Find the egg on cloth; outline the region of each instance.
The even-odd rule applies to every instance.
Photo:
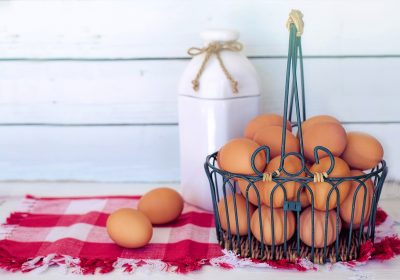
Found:
[[[325,234],[326,212],[314,209],[314,248],[324,248]],[[308,246],[312,247],[312,226],[313,228],[312,219],[312,214],[311,207],[308,207],[301,213],[300,218],[300,239]],[[328,246],[335,242],[337,237],[336,231],[337,229],[337,222],[336,211],[332,210],[328,212],[328,222],[326,244]],[[338,224],[338,228],[339,234],[341,229],[341,221],[339,217]]]
[[[254,136],[256,132],[261,131],[269,127],[270,126],[283,126],[283,117],[279,115],[275,114],[263,114],[253,118],[247,125],[244,134],[246,138],[253,139]],[[288,120],[286,128],[290,131],[292,130],[291,124]]]
[[[281,186],[276,187],[277,183],[273,181],[264,181],[260,182],[263,200],[264,204],[270,207],[278,208],[283,207],[284,203],[284,192]],[[291,174],[295,174],[301,170],[302,170],[302,164],[300,159],[295,156],[291,155],[286,157],[284,161],[283,166],[286,171]],[[301,184],[294,181],[290,181],[283,183],[283,187],[286,192],[286,201],[294,200],[297,194],[297,191]],[[265,172],[272,173],[279,169],[281,161],[281,156],[277,156],[270,161],[265,171]],[[291,177],[281,171],[278,177]],[[271,203],[271,194],[275,187],[275,190],[272,199],[272,206]],[[304,172],[296,177],[303,177],[305,176]]]
[[[355,192],[359,186],[359,190],[356,197],[354,205],[354,210],[353,225],[352,229],[356,229],[360,228],[364,201],[365,190],[361,183],[355,180],[352,180],[349,194],[340,206],[340,215],[343,221],[346,228],[349,228],[351,220],[352,209]],[[366,197],[364,209],[364,216],[363,218],[364,224],[367,224],[370,216],[373,196],[374,192],[374,187],[373,183],[371,179],[359,179],[364,182],[366,189]],[[351,170],[350,176],[361,176],[366,174],[361,171],[357,170]]]
[[[218,202],[218,211],[220,222],[222,229],[227,231],[229,226],[231,234],[238,235],[246,235],[248,232],[247,216],[246,205],[246,200],[243,196],[239,194],[235,194],[236,208],[236,212],[235,209],[234,199],[232,195],[226,195],[226,201],[227,207],[226,209],[224,197]],[[250,202],[249,205],[249,220],[255,208]],[[236,216],[238,220],[238,229],[236,226]]]
[[[149,219],[141,212],[137,210],[129,208],[122,208],[118,210],[109,215],[106,224],[107,232],[111,239],[117,244],[123,247],[128,248],[137,248],[145,246],[150,241],[152,237],[153,231],[152,225]]]
[[[324,211],[326,210],[326,205],[328,201],[328,195],[330,191],[333,187],[329,182],[326,181],[322,182],[313,182],[307,183],[312,190],[314,202],[314,207],[319,210]],[[346,162],[338,157],[334,157],[334,167],[332,171],[329,175],[329,177],[348,177],[350,174],[350,169]],[[324,158],[320,159],[318,164],[316,163],[311,167],[310,172],[314,174],[317,172],[320,173],[327,172],[331,164],[329,156]],[[340,200],[340,204],[344,201],[348,195],[350,191],[351,183],[350,181],[344,181],[338,185],[337,188],[339,192]],[[337,206],[337,195],[335,190],[333,190],[330,196],[328,206],[329,211]],[[310,203],[312,203],[311,193],[307,191],[306,193]]]
[[[260,209],[259,209],[255,210],[251,218],[251,230],[254,236],[258,241],[263,242],[268,245],[272,245],[273,241],[272,236],[272,231],[274,231],[274,239],[275,245],[279,245],[284,243],[284,210],[281,208],[273,208],[273,219],[274,225],[272,230],[271,213],[271,209],[263,204]],[[295,215],[291,211],[287,211],[286,240],[288,241],[293,235],[295,231],[296,227]],[[260,215],[259,210],[261,211],[262,228],[263,236],[263,241],[261,240],[260,223]]]
[[[218,166],[222,169],[229,172],[233,173],[237,173],[247,175],[252,175],[256,172],[252,169],[251,162],[251,158],[256,149],[257,149],[261,146],[253,141],[249,139],[245,138],[237,138],[231,140],[223,146],[220,149],[217,156]],[[261,172],[265,169],[266,163],[266,157],[264,151],[260,151],[256,156],[254,162],[257,169]]]
[[[342,155],[342,157],[352,168],[360,170],[367,170],[372,168],[379,164],[383,157],[384,153],[383,147],[379,141],[374,137],[366,133],[358,132],[347,132],[347,145]]]
[[[260,145],[264,145],[270,147],[270,158],[273,158],[277,156],[281,155],[282,146],[282,132],[283,128],[280,126],[271,126],[255,133],[253,140]],[[286,132],[285,153],[294,152],[299,152],[299,143],[296,137],[288,130]]]
[[[148,217],[152,224],[163,224],[171,222],[178,218],[182,212],[184,205],[183,199],[179,193],[171,188],[164,187],[162,188],[157,188],[150,191],[143,195],[139,201],[138,206],[138,210],[145,214]]]

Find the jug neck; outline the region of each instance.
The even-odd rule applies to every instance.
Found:
[[[211,43],[217,42],[222,43],[233,42],[238,40],[240,36],[238,31],[226,29],[209,29],[200,33],[200,35],[203,40],[204,46],[208,46]]]

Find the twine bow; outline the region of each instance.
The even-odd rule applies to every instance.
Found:
[[[294,24],[297,30],[296,36],[300,38],[304,30],[303,14],[298,10],[292,10],[289,15],[289,17],[287,21],[286,26],[289,30],[290,32],[290,25],[293,24]]]
[[[275,176],[279,176],[280,174],[279,170],[277,170],[271,173],[267,172],[263,174],[263,181],[266,182],[272,182],[272,178],[274,173],[277,175]]]
[[[225,66],[221,58],[220,53],[221,51],[226,50],[237,52],[241,51],[243,47],[241,43],[234,41],[230,42],[222,43],[216,42],[210,43],[207,47],[201,48],[193,47],[188,50],[188,54],[191,56],[196,56],[205,53],[205,57],[200,67],[194,80],[192,80],[192,86],[195,91],[199,91],[199,80],[201,76],[208,61],[213,54],[217,57],[218,62],[226,77],[230,82],[233,93],[238,93],[238,83],[231,75]]]
[[[315,183],[319,183],[324,182],[324,179],[327,178],[328,178],[328,176],[327,172],[320,172],[322,173],[316,172],[314,175],[314,181]]]

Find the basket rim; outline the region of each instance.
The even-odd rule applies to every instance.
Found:
[[[230,172],[222,169],[216,166],[215,163],[217,160],[218,150],[206,157],[205,167],[209,168],[218,173],[230,179],[237,178],[249,180],[254,182],[264,179],[261,175],[256,174],[252,175]],[[351,180],[357,180],[368,179],[373,176],[378,175],[388,168],[385,160],[383,158],[376,166],[367,172],[363,171],[363,175],[354,176],[338,177],[329,177],[324,180],[328,181]],[[280,181],[286,181],[292,179],[292,180],[308,182],[314,178],[309,176],[305,175],[307,176],[302,177],[296,176],[290,176],[290,175],[282,177],[277,176],[273,176],[273,180]],[[305,165],[301,172],[308,168]],[[295,153],[300,156],[304,158],[300,153]],[[215,159],[213,163],[213,159]],[[268,159],[267,165],[269,161]]]

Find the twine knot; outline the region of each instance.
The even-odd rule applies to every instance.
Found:
[[[290,25],[293,24],[294,24],[297,30],[296,36],[300,38],[303,33],[304,29],[303,14],[298,10],[292,10],[289,15],[289,17],[287,21],[286,26],[289,30],[290,32]]]
[[[212,55],[215,55],[218,61],[220,66],[224,73],[226,77],[230,82],[233,93],[238,93],[238,83],[231,75],[224,64],[220,55],[220,51],[227,50],[237,52],[242,51],[243,47],[241,43],[234,41],[230,42],[221,43],[217,42],[210,43],[207,47],[201,48],[193,47],[188,50],[188,54],[191,56],[196,56],[205,53],[205,57],[198,71],[194,80],[192,80],[192,86],[194,91],[198,91],[200,85],[199,80],[203,72],[208,61]]]
[[[279,176],[280,174],[279,170],[277,170],[271,173],[267,172],[263,174],[263,181],[266,182],[272,182],[273,175],[276,174],[276,176]]]
[[[322,173],[316,172],[314,175],[314,183],[320,183],[324,182],[325,178],[328,178],[328,176],[327,172],[320,172]]]
[[[197,80],[192,80],[192,86],[195,91],[198,91],[199,87],[199,81]]]

